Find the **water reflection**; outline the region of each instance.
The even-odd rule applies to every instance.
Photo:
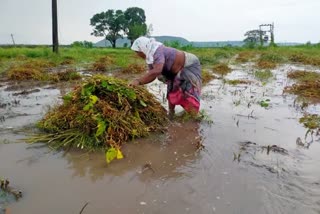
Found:
[[[199,131],[199,124],[196,122],[191,121],[182,123],[174,122],[168,128],[167,134],[163,135],[155,135],[144,139],[140,139],[127,144],[123,148],[123,152],[125,156],[125,159],[113,162],[109,165],[106,164],[104,155],[102,152],[98,152],[89,154],[82,154],[81,151],[72,151],[65,155],[68,162],[69,168],[73,170],[73,177],[84,177],[89,176],[93,182],[100,180],[106,176],[114,177],[121,176],[127,176],[129,182],[137,178],[138,178],[142,181],[146,181],[149,179],[167,179],[171,178],[175,179],[188,174],[188,170],[199,157],[199,152],[197,152],[197,145],[201,138]]]

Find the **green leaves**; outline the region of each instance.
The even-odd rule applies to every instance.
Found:
[[[90,95],[89,98],[89,103],[85,106],[84,106],[83,110],[86,111],[87,111],[93,108],[94,104],[100,99],[98,97],[94,95]]]
[[[116,158],[117,154],[117,150],[115,148],[111,148],[109,149],[108,149],[105,156],[106,156],[106,161],[109,165],[110,162]]]
[[[108,91],[112,92],[117,93],[119,98],[119,102],[121,102],[120,100],[121,96],[123,96],[133,101],[134,100],[136,100],[136,94],[134,90],[130,88],[124,87],[122,85],[118,84],[115,82],[113,83],[112,81],[106,82],[108,81],[102,81],[101,84],[102,87],[107,89]]]
[[[147,105],[143,100],[139,100],[140,104],[144,107],[147,107]]]
[[[84,96],[90,96],[95,90],[95,86],[91,84],[88,84],[84,86],[83,87],[81,91],[81,95]]]
[[[131,7],[133,8],[128,8],[125,12],[121,10],[115,10],[117,11],[111,9],[94,15],[90,20],[90,25],[94,28],[91,34],[98,37],[103,36],[111,43],[114,48],[116,47],[116,40],[123,37],[126,34],[129,39],[133,40],[147,33],[146,18],[144,10],[140,8],[136,7]]]
[[[96,132],[95,136],[98,137],[104,133],[106,129],[107,125],[105,121],[100,120],[98,123],[97,128],[98,128]]]
[[[266,99],[266,100],[259,101],[261,102],[259,103],[261,107],[262,107],[266,108],[270,106],[269,105],[270,99]]]
[[[123,155],[121,151],[119,150],[121,149],[117,149],[112,147],[113,148],[109,148],[106,152],[105,157],[106,157],[106,161],[108,164],[116,158],[119,159],[123,159]]]

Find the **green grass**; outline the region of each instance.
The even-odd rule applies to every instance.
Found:
[[[272,77],[273,77],[273,75],[271,71],[269,70],[258,70],[254,72],[254,76],[261,81],[266,81]]]
[[[84,65],[92,63],[102,56],[108,56],[114,59],[114,63],[116,67],[125,67],[133,63],[143,63],[143,60],[136,57],[134,52],[129,49],[94,48],[90,49],[84,48],[60,48],[60,53],[56,54],[52,53],[51,48],[45,47],[29,48],[0,48],[0,74],[4,72],[12,65],[23,62],[30,59],[39,60],[46,60],[55,64],[58,65],[62,64],[67,61],[70,63],[80,67]]]
[[[109,48],[91,48],[61,47],[58,55],[52,53],[51,48],[38,46],[40,47],[12,47],[8,48],[0,47],[0,74],[7,70],[10,66],[24,61],[30,59],[45,59],[58,65],[63,64],[72,64],[79,67],[92,63],[99,58],[105,56],[113,57],[114,61],[115,67],[126,67],[130,64],[138,64],[143,63],[143,60],[136,57],[134,52],[126,48],[119,48],[115,49]],[[239,63],[247,61],[258,60],[277,64],[286,63],[294,63],[317,66],[320,66],[320,45],[300,45],[302,46],[282,47],[266,47],[251,49],[240,47],[199,48],[189,47],[187,51],[196,55],[199,59],[203,67],[211,69],[215,65],[222,63],[229,64],[235,56],[241,54],[245,57],[235,61],[235,62]],[[254,56],[258,56],[257,60]]]

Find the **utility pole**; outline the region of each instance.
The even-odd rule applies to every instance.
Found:
[[[52,33],[53,47],[53,51],[54,53],[58,53],[58,48],[59,44],[58,39],[58,26],[57,9],[57,0],[52,0]]]
[[[276,44],[274,42],[274,24],[273,22],[270,30],[271,32],[271,45],[272,45]]]
[[[14,47],[15,45],[15,43],[14,38],[12,33],[11,36],[12,40]]]
[[[260,41],[260,45],[263,46],[264,42],[264,40],[262,36],[263,33],[269,32],[270,34],[270,45],[274,45],[275,44],[274,41],[274,23],[270,24],[263,24],[259,25]],[[263,31],[262,27],[269,27],[269,29],[264,31]],[[265,40],[268,41],[268,40],[269,39]]]

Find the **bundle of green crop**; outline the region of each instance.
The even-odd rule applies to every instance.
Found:
[[[97,75],[87,80],[84,84],[78,86],[70,93],[63,97],[63,104],[52,109],[45,116],[38,124],[39,128],[47,133],[38,135],[29,139],[28,142],[44,142],[55,149],[67,147],[77,147],[91,151],[101,148],[103,149],[114,148],[118,151],[122,144],[128,140],[148,135],[152,131],[158,131],[162,130],[168,121],[166,111],[150,92],[142,87],[129,87],[127,82],[111,77],[101,75]]]

